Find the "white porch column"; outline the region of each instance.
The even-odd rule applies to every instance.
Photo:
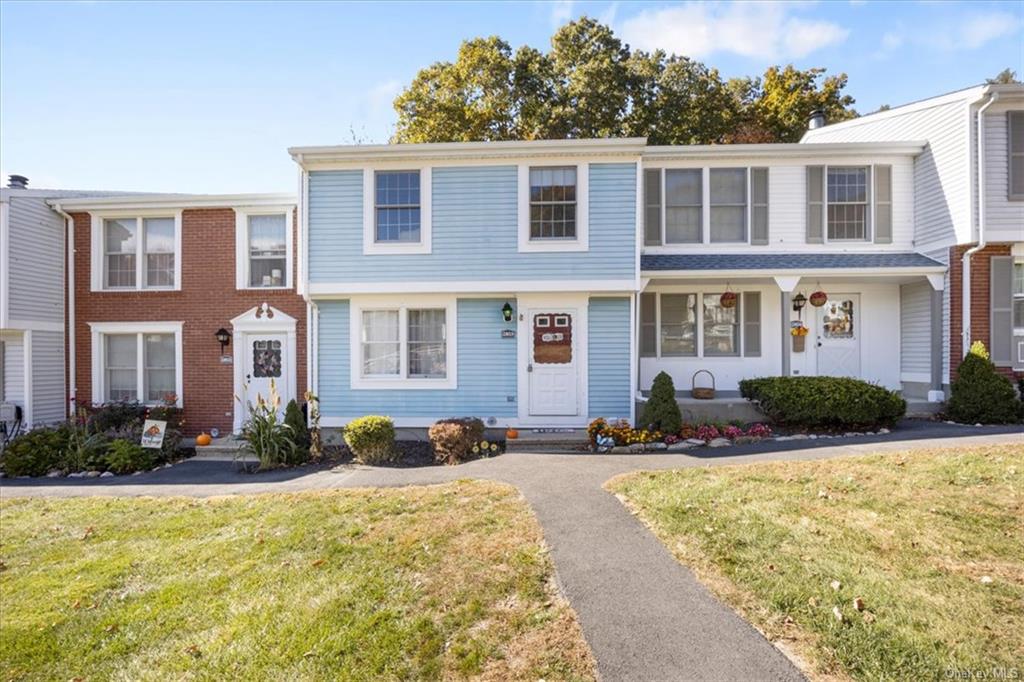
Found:
[[[942,402],[945,398],[943,387],[943,313],[944,275],[943,274],[926,275],[931,286],[930,299],[931,342],[930,347],[930,382],[928,397],[928,402]]]
[[[792,343],[790,338],[791,298],[792,292],[799,283],[799,277],[793,277],[775,276],[774,279],[780,290],[781,316],[781,376],[791,376],[791,363]]]

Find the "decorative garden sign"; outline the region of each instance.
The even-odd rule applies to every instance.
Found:
[[[160,449],[162,447],[167,425],[167,421],[157,420],[147,420],[144,422],[140,445],[144,448]]]

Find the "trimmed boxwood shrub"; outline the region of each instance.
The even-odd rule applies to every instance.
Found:
[[[291,429],[292,438],[296,446],[296,455],[302,462],[308,459],[310,444],[310,437],[305,415],[296,400],[292,399],[288,403],[285,410],[284,421]]]
[[[1014,423],[1020,421],[1024,409],[1024,405],[1016,396],[1012,383],[1005,377],[998,373],[983,343],[976,341],[972,345],[968,354],[958,368],[957,377],[951,384],[951,396],[946,407],[947,416],[959,423]]]
[[[679,432],[682,426],[682,418],[680,409],[676,399],[676,393],[673,381],[669,374],[663,371],[655,377],[650,395],[644,406],[639,422],[638,427],[642,429],[648,429],[668,434],[674,434]]]
[[[6,475],[11,477],[26,476],[44,476],[51,470],[64,468],[63,459],[68,440],[68,430],[64,425],[54,428],[40,427],[23,434],[13,440],[0,456],[0,463]]]
[[[353,420],[345,427],[344,438],[355,459],[361,463],[373,465],[386,463],[392,461],[396,457],[394,424],[391,418],[385,416],[370,415]]]
[[[443,419],[437,422],[428,429],[428,436],[431,443],[436,461],[448,464],[456,464],[469,459],[473,446],[483,439],[485,427],[482,421],[478,418],[467,417]]]
[[[744,380],[740,382],[740,395],[758,404],[759,409],[775,423],[806,427],[847,429],[857,427],[890,426],[906,414],[906,402],[898,394],[875,384],[851,378],[816,376],[798,377],[770,377]]]

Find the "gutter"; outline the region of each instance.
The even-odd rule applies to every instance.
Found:
[[[985,236],[985,155],[984,124],[984,111],[999,99],[999,92],[991,92],[988,96],[988,101],[977,110],[977,136],[977,229],[978,243],[963,253],[962,260],[962,287],[961,291],[962,307],[962,358],[967,356],[971,343],[971,258],[975,253],[985,248],[987,244]]]
[[[64,211],[60,203],[51,204],[54,211],[63,217],[66,222],[67,264],[66,268],[67,284],[67,332],[66,336],[68,367],[68,399],[67,410],[68,416],[73,417],[77,410],[76,346],[75,341],[75,265],[74,261],[75,251],[75,220],[70,214]]]

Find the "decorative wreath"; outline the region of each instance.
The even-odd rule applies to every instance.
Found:
[[[827,293],[823,291],[815,291],[809,296],[809,301],[812,305],[816,307],[820,307],[824,305],[827,301],[828,297]]]

